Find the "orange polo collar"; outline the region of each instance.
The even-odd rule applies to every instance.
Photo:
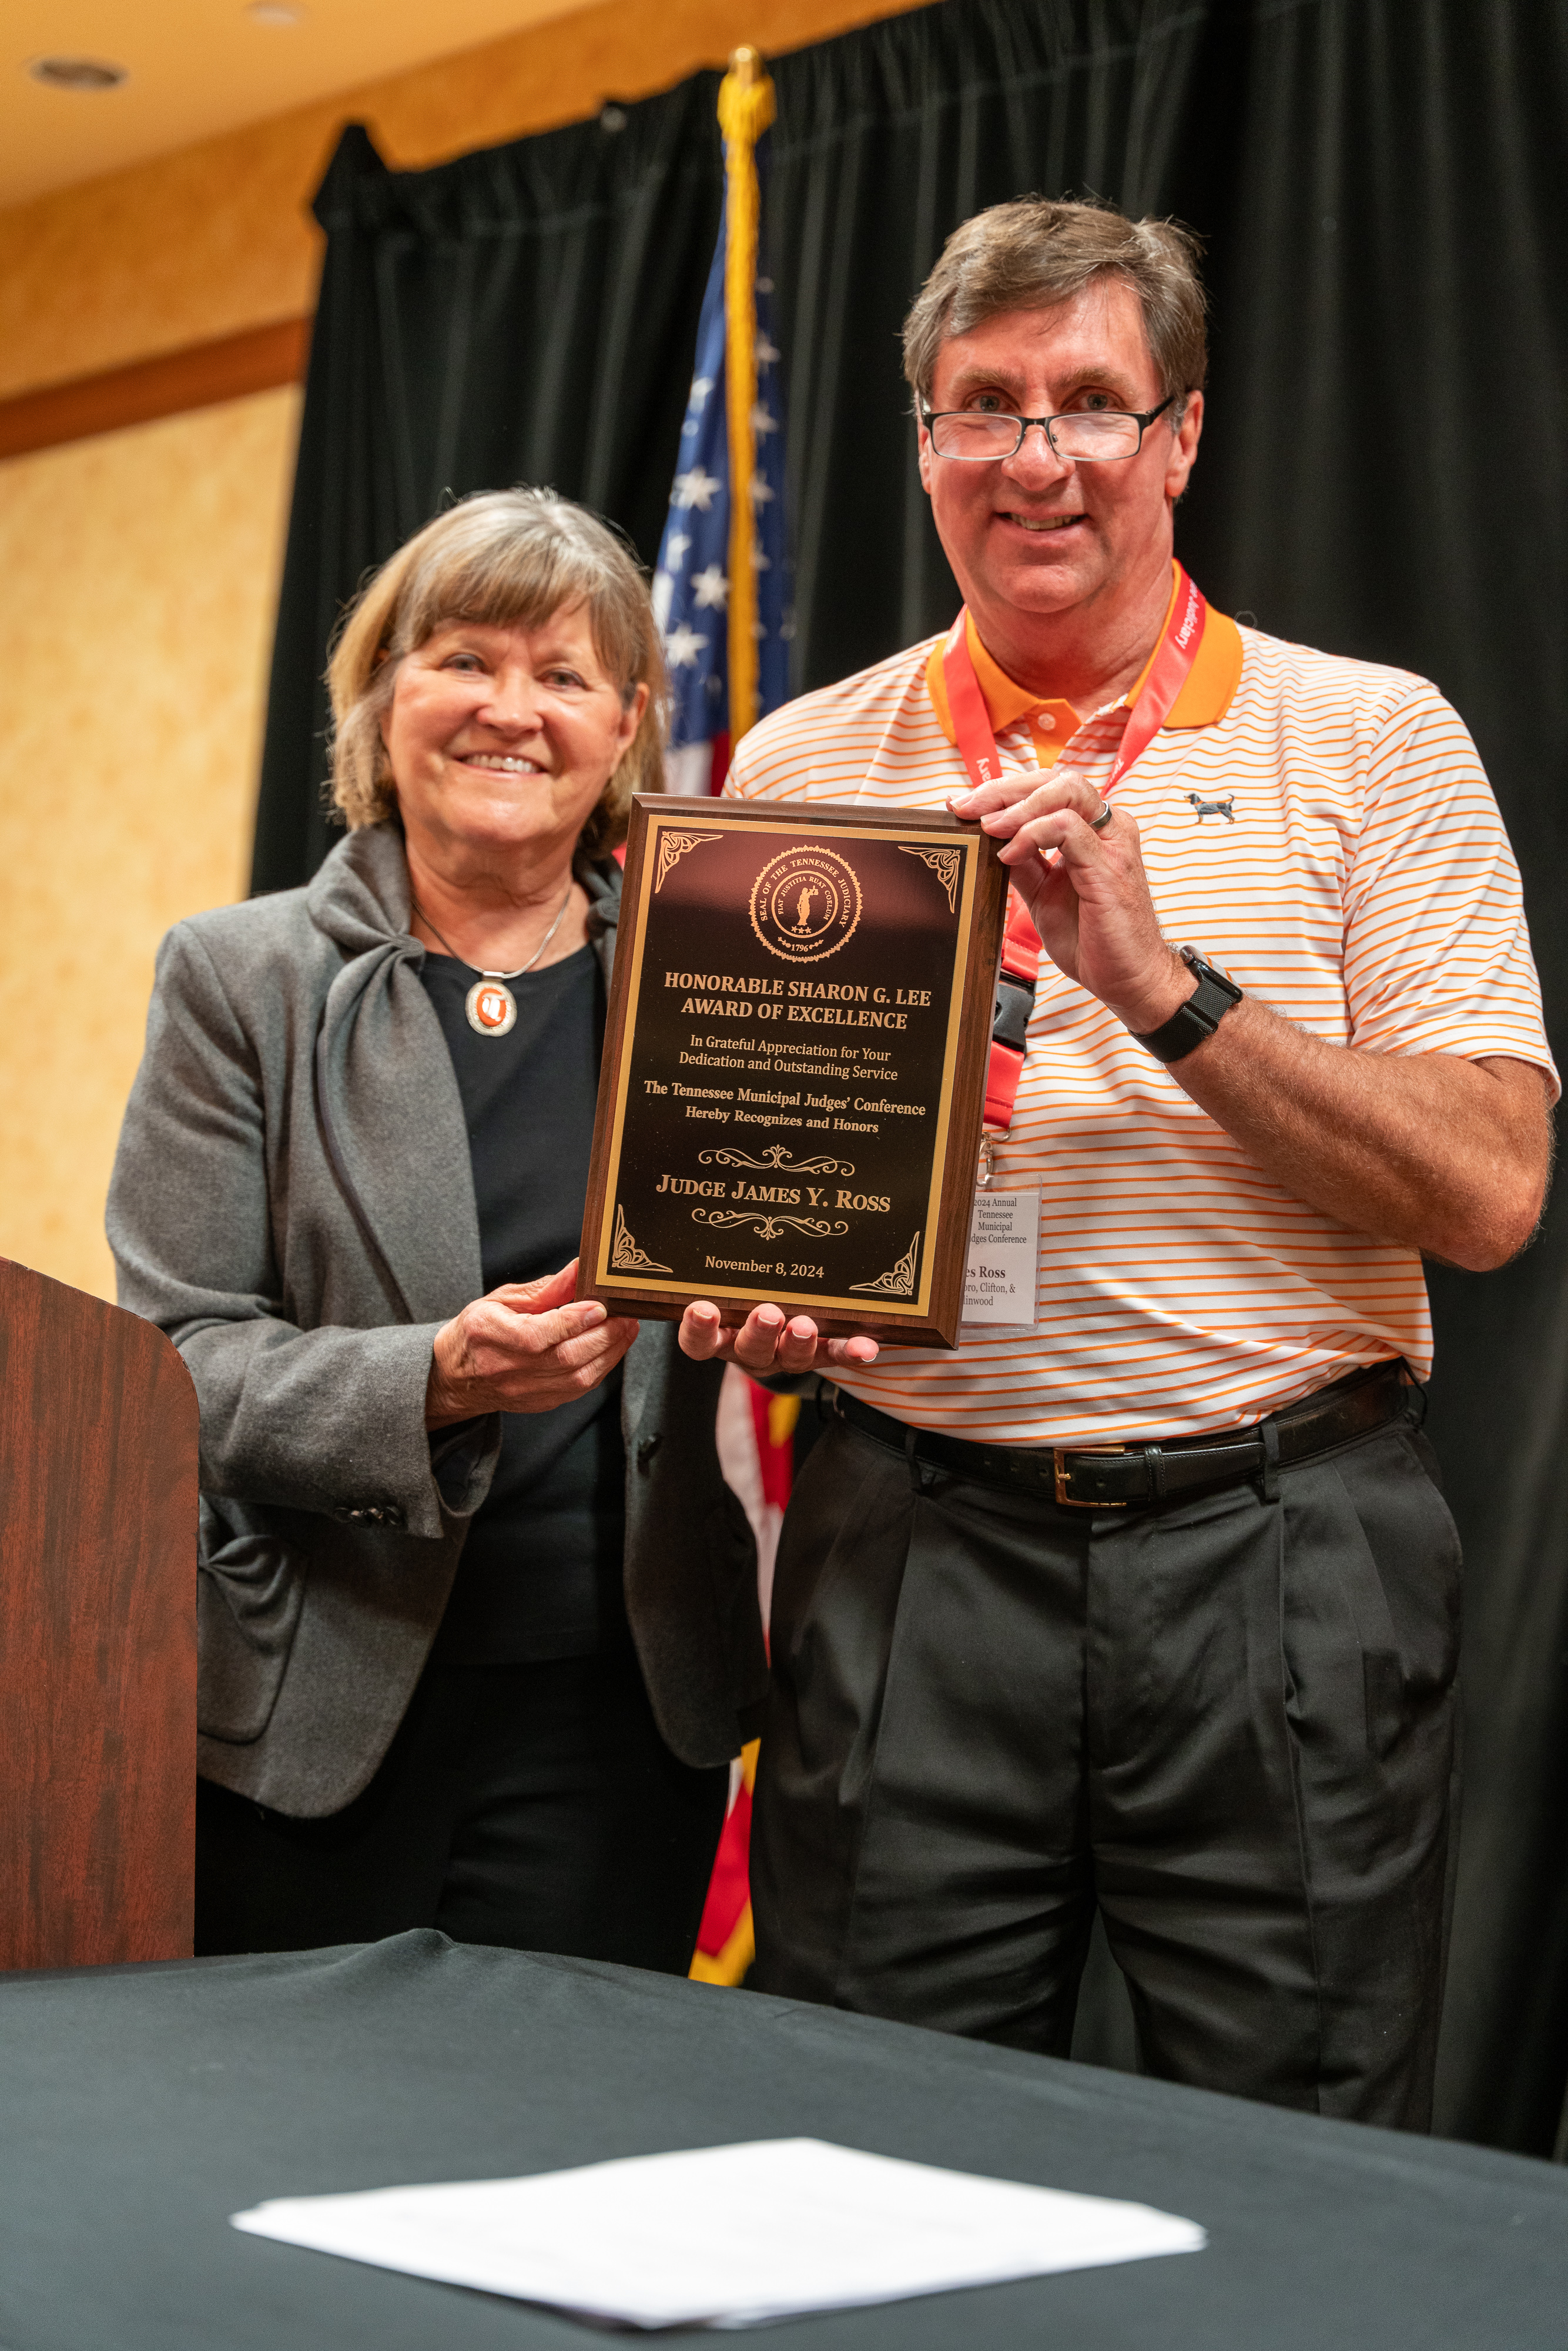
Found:
[[[1203,637],[1192,666],[1163,726],[1163,730],[1189,729],[1215,724],[1225,716],[1240,679],[1243,644],[1237,623],[1210,606],[1207,611]],[[967,642],[994,734],[999,735],[1022,718],[1034,713],[1036,733],[1054,738],[1051,748],[1061,748],[1082,721],[1074,705],[1058,700],[1040,700],[1010,678],[983,646],[970,616],[967,621]],[[945,638],[938,638],[928,655],[925,680],[935,711],[947,740],[956,743],[942,665]],[[1137,680],[1123,699],[1130,707],[1141,692],[1169,620],[1169,605],[1158,641]],[[1176,595],[1176,569],[1173,563],[1172,604]]]

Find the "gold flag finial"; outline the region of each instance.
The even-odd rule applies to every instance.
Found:
[[[776,116],[774,86],[757,48],[746,44],[735,49],[718,93],[717,113],[726,150],[727,192],[725,276],[727,399],[731,504],[727,617],[731,743],[737,742],[756,721],[758,698],[757,604],[753,486],[755,412],[757,401],[756,287],[760,199],[755,145]]]

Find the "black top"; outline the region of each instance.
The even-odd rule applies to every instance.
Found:
[[[427,952],[422,976],[452,1055],[469,1135],[485,1291],[560,1270],[578,1251],[588,1175],[605,1014],[604,979],[596,952],[589,946],[556,964],[507,983],[518,1007],[516,1024],[504,1037],[476,1033],[463,1008],[476,973],[452,958]],[[622,1586],[624,1527],[624,1466],[618,1372],[588,1395],[540,1414],[502,1416],[502,1451],[488,1497],[473,1522],[435,1648],[447,1663],[515,1662],[584,1655],[628,1636]]]

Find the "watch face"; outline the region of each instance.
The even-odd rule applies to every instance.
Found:
[[[1200,980],[1211,982],[1235,999],[1239,999],[1243,991],[1221,968],[1212,964],[1199,951],[1188,945],[1184,945],[1179,951],[1181,957]]]

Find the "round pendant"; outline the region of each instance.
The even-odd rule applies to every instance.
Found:
[[[509,989],[502,981],[483,976],[469,991],[465,1001],[465,1015],[472,1029],[484,1036],[503,1037],[514,1027],[517,1017],[517,1004]]]

